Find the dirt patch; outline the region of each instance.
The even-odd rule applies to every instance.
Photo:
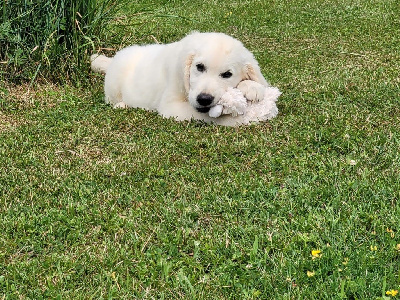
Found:
[[[0,111],[0,133],[2,133],[2,132],[15,129],[19,124],[18,120],[12,116],[4,114],[4,113]]]
[[[12,102],[13,106],[18,109],[25,109],[40,106],[51,107],[55,106],[58,101],[59,97],[64,91],[63,87],[58,86],[50,83],[44,84],[35,84],[33,87],[28,84],[14,85],[5,85],[0,88],[0,99],[3,99],[3,101],[8,101]]]
[[[24,114],[29,110],[33,113],[32,109],[36,110],[38,108],[50,108],[56,106],[64,92],[64,88],[49,83],[43,84],[35,84],[33,87],[28,84],[14,85],[3,83],[0,87],[0,133],[7,131],[13,130],[19,126],[26,124],[27,120],[24,118]]]

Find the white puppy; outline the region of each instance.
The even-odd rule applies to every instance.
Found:
[[[261,73],[259,66],[252,53],[245,48],[242,43],[231,37],[221,33],[199,33],[195,32],[174,43],[163,45],[132,46],[121,50],[112,59],[101,55],[92,55],[91,62],[92,69],[98,72],[105,73],[105,101],[117,107],[138,107],[155,111],[165,117],[173,117],[179,120],[185,120],[196,119],[228,126],[234,126],[241,124],[241,117],[223,116],[216,118],[209,117],[207,113],[220,99],[228,87],[238,87],[249,101],[258,101],[263,99],[265,87],[269,85]],[[239,84],[245,80],[245,84]]]

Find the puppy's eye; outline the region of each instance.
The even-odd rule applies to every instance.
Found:
[[[200,63],[196,65],[197,70],[200,72],[205,72],[206,70],[206,68],[204,64]]]
[[[225,72],[220,74],[221,77],[224,78],[229,78],[233,75],[232,72],[228,71]]]

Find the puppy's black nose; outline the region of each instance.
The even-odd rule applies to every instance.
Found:
[[[204,93],[202,93],[197,96],[197,102],[202,106],[207,106],[211,104],[213,102],[214,98],[212,95]]]

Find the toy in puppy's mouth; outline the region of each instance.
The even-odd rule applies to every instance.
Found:
[[[217,118],[223,115],[230,115],[234,117],[241,115],[244,119],[246,123],[269,120],[275,117],[278,113],[278,109],[276,105],[276,102],[281,94],[278,88],[274,87],[266,87],[265,90],[263,99],[258,102],[254,102],[248,101],[240,90],[236,88],[228,88],[226,92],[222,96],[219,102],[214,106],[210,108],[208,112],[210,117]]]

